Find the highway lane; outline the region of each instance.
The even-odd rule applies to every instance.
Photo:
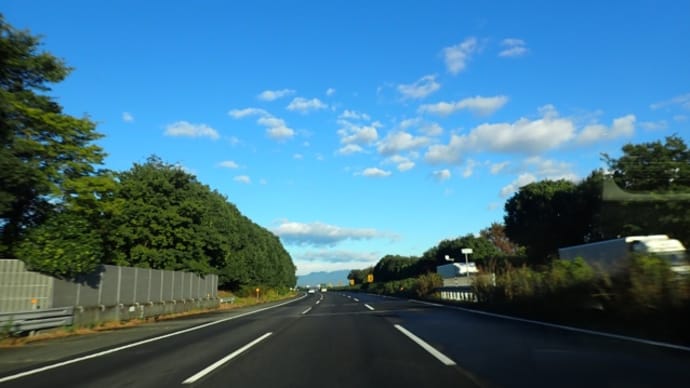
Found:
[[[516,387],[664,387],[685,386],[690,379],[690,351],[666,348],[632,341],[606,337],[473,313],[454,308],[372,295],[358,295],[360,301],[390,312],[386,319],[400,323],[452,358],[468,372],[497,386]]]
[[[408,300],[356,293],[346,294],[328,292],[309,296],[286,305],[229,320],[153,342],[1,383],[0,387],[79,386],[95,387],[112,386],[152,387],[175,386],[204,386],[300,387],[318,385],[336,387],[418,387],[423,386],[446,387],[498,386],[515,387],[540,386],[637,387],[686,385],[690,377],[690,352],[664,348],[476,314],[445,307],[437,307]],[[10,373],[0,373],[0,379]]]
[[[2,383],[0,385],[29,387],[54,386],[86,386],[113,387],[118,386],[149,387],[177,386],[187,377],[195,372],[203,366],[213,362],[233,349],[240,347],[260,333],[270,330],[277,331],[299,318],[304,307],[310,304],[309,298],[303,298],[292,303],[254,314],[239,317],[195,330],[94,358]],[[64,360],[73,360],[75,355]],[[28,371],[34,368],[23,368]],[[48,346],[45,351],[51,351]],[[2,376],[12,375],[8,373]],[[46,365],[35,365],[39,367]]]
[[[363,315],[370,311],[359,303],[334,294],[317,294],[283,306],[126,349],[47,370],[3,382],[2,386],[32,387],[51,386],[119,387],[218,386],[236,385],[261,387],[304,386],[330,381],[330,385],[349,387],[353,384],[372,386],[395,382],[400,388],[431,384],[439,387],[476,386],[457,369],[446,367],[380,317]],[[185,384],[189,379],[220,361],[217,368],[190,384]],[[252,343],[257,343],[236,359],[223,362],[228,356]]]
[[[355,297],[347,298],[338,294],[331,293],[324,298],[323,302],[313,307],[298,324],[292,325],[278,336],[263,343],[227,368],[222,368],[198,386],[220,386],[227,385],[269,387],[306,387],[310,386],[345,387],[474,387],[478,386],[471,376],[455,366],[445,365],[400,332],[382,315],[375,314]]]

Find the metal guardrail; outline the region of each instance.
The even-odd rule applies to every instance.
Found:
[[[437,292],[439,292],[441,299],[446,300],[466,302],[477,302],[477,298],[472,289],[472,287],[467,286],[463,287],[441,287],[436,289]]]
[[[60,308],[44,309],[20,312],[0,313],[0,331],[6,332],[13,334],[63,326],[68,326],[73,324],[73,317],[74,307],[67,307],[65,308]]]

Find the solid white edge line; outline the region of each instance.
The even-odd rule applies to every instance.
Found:
[[[272,334],[272,332],[269,332],[256,339],[237,350],[219,360],[212,364],[190,377],[183,381],[182,384],[191,384],[202,378],[216,369],[242,353],[246,351],[253,346],[257,344]]]
[[[446,307],[445,305],[429,302],[417,300],[411,299],[409,300],[416,303],[428,305],[436,307]]]
[[[432,355],[442,363],[447,366],[452,366],[457,364],[454,361],[430,345],[422,339],[418,337],[400,325],[396,324],[393,326],[425,350]]]
[[[371,311],[375,310],[373,307],[367,304],[364,304],[364,306],[370,310],[373,310]]]
[[[444,308],[453,309],[475,314],[488,316],[503,319],[555,328],[563,330],[615,339],[633,342],[648,345],[690,352],[690,347],[665,342],[650,340],[634,337],[585,329],[564,325],[550,323],[505,315],[453,306],[442,305],[418,300],[410,299],[412,302]]]
[[[267,307],[226,318],[185,329],[175,332],[143,340],[129,344],[106,350],[94,353],[80,357],[49,365],[8,376],[0,377],[0,383],[39,373],[86,360],[96,358],[149,343],[155,342],[164,339],[190,332],[239,318],[285,305],[304,299],[307,295],[305,293],[302,297],[272,306]]]
[[[306,314],[313,309],[311,308],[313,307],[308,307],[307,309],[302,312],[302,315]]]

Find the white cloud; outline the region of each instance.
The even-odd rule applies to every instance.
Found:
[[[263,178],[259,180],[259,184],[264,185],[268,184],[268,181],[265,179]]]
[[[411,84],[401,84],[397,86],[398,92],[402,95],[403,99],[419,99],[427,96],[440,89],[441,85],[436,80],[436,75],[426,75]]]
[[[259,116],[256,123],[266,128],[266,133],[269,138],[276,140],[285,140],[294,137],[295,131],[287,126],[284,120],[273,116],[270,113],[263,109],[257,108],[246,108],[242,109],[234,109],[228,112],[230,116],[236,119],[239,119],[251,116]]]
[[[508,101],[508,97],[501,95],[498,96],[488,97],[477,96],[463,99],[459,101],[451,102],[440,102],[433,104],[426,104],[422,105],[418,108],[419,113],[428,113],[446,116],[460,110],[468,110],[475,114],[484,115],[490,115],[505,105]]]
[[[415,163],[407,157],[399,155],[394,155],[384,160],[385,164],[391,163],[396,164],[397,171],[403,172],[407,171],[411,169],[415,166]]]
[[[686,115],[674,115],[673,118],[674,121],[677,122],[685,122],[688,120],[688,116]]]
[[[240,183],[246,184],[250,184],[251,182],[251,180],[249,176],[245,175],[238,175],[240,176],[235,176],[233,180]]]
[[[462,159],[467,148],[467,137],[452,134],[448,145],[436,144],[429,147],[425,155],[425,160],[430,163],[435,164],[445,163],[452,164],[459,163]]]
[[[295,135],[295,131],[287,126],[284,120],[275,117],[269,116],[261,117],[257,120],[257,124],[266,127],[266,132],[268,136],[272,139],[277,140],[283,140],[291,138]]]
[[[228,160],[229,161],[224,161],[219,163],[219,166],[222,167],[231,169],[235,169],[239,168],[239,166],[236,162]]]
[[[380,257],[378,253],[374,252],[368,252],[352,251],[329,249],[323,249],[325,250],[314,251],[310,251],[297,255],[296,259],[306,261],[321,261],[333,263],[365,263],[376,262]]]
[[[123,112],[122,115],[122,120],[127,123],[130,123],[134,121],[135,120],[133,115],[131,113],[127,112]]]
[[[176,164],[175,164],[174,168],[184,172],[188,174],[196,176],[197,172],[193,169],[189,167],[183,165],[179,163],[178,163]]]
[[[442,127],[437,123],[433,122],[420,126],[419,131],[427,135],[428,136],[437,136],[442,135],[444,131]]]
[[[477,162],[471,159],[469,159],[466,163],[465,167],[462,174],[464,178],[468,178],[472,176],[474,171],[474,169],[477,165]]]
[[[204,124],[193,124],[186,121],[180,121],[173,123],[166,126],[165,135],[176,137],[207,137],[215,140],[220,137],[216,130]]]
[[[357,144],[362,145],[371,144],[378,139],[378,133],[377,128],[380,125],[376,122],[369,125],[356,125],[346,120],[339,120],[338,122],[342,127],[336,132],[339,135],[341,143],[346,144]]]
[[[634,133],[636,117],[633,115],[628,115],[614,119],[610,127],[600,124],[591,124],[584,127],[577,136],[576,143],[583,144],[590,144],[598,141],[614,139],[622,137],[631,137]]]
[[[432,172],[432,176],[436,181],[441,182],[450,179],[451,175],[451,173],[449,169],[442,169],[444,170],[440,170],[434,171]]]
[[[294,130],[284,126],[279,127],[272,127],[267,129],[267,134],[271,139],[280,140],[288,139],[294,137]]]
[[[426,145],[429,143],[429,139],[421,136],[416,137],[404,131],[399,131],[390,133],[383,139],[379,143],[377,149],[380,154],[385,155],[390,155],[409,150],[417,149]]]
[[[469,37],[462,42],[456,45],[444,48],[443,51],[445,63],[448,71],[452,74],[457,74],[465,69],[467,63],[470,59],[472,54],[477,50],[477,39],[473,37]]]
[[[348,240],[367,240],[377,238],[393,238],[389,234],[381,232],[371,228],[347,228],[323,223],[319,222],[307,223],[285,221],[271,230],[277,235],[287,244],[302,245],[325,246],[333,246],[340,242]]]
[[[651,104],[650,107],[653,110],[662,109],[660,108],[678,106],[686,110],[690,110],[690,93],[685,94],[677,96],[667,100]]]
[[[238,119],[250,116],[267,116],[270,114],[263,109],[250,107],[249,108],[239,109],[231,109],[228,113],[232,118]]]
[[[362,147],[356,144],[346,144],[346,145],[340,148],[337,152],[338,154],[343,155],[348,155],[356,153],[363,152],[364,151]]]
[[[543,179],[556,180],[564,179],[569,181],[576,182],[579,178],[572,170],[573,165],[569,163],[565,162],[548,159],[544,159],[539,156],[534,156],[523,160],[520,170],[522,171],[515,180],[501,189],[499,195],[504,198],[526,185]]]
[[[509,38],[505,39],[501,42],[502,50],[499,54],[499,56],[504,57],[518,57],[523,55],[527,53],[528,49],[527,49],[525,41],[521,39]]]
[[[539,156],[533,156],[524,160],[524,167],[530,169],[534,174],[542,179],[550,179],[555,180],[564,179],[572,181],[576,181],[578,179],[576,174],[572,172],[572,164],[543,158]]]
[[[522,118],[513,123],[482,124],[471,130],[469,134],[463,135],[452,134],[448,144],[438,144],[430,146],[425,155],[425,160],[433,164],[440,163],[447,163],[456,164],[462,161],[464,154],[470,152],[490,151],[495,152],[534,154],[553,149],[574,138],[575,134],[575,126],[571,120],[558,117],[558,114],[552,106],[546,106],[539,109],[544,117],[534,120]]]
[[[371,119],[370,116],[365,113],[358,112],[353,110],[349,110],[345,109],[338,117],[338,118],[342,119],[363,120],[368,121]]]
[[[283,89],[279,90],[266,90],[260,93],[257,97],[259,100],[266,101],[273,101],[277,99],[291,95],[295,93],[295,90],[289,89]]]
[[[286,109],[290,111],[297,111],[301,113],[307,113],[311,111],[322,109],[327,109],[328,105],[324,103],[317,98],[314,98],[310,100],[300,97],[295,97],[289,104]]]
[[[293,153],[293,159],[300,160],[304,159],[303,158],[303,155],[299,153],[295,153],[294,155]]]
[[[401,172],[403,172],[407,171],[411,169],[415,166],[415,163],[412,161],[408,160],[403,162],[402,162],[397,165],[397,169]]]
[[[668,124],[666,120],[662,120],[658,121],[652,121],[640,122],[640,127],[646,130],[651,131],[663,130],[668,128]]]
[[[517,179],[505,186],[500,190],[500,196],[504,198],[508,197],[510,195],[518,190],[522,187],[537,181],[536,177],[533,175],[528,173],[524,173],[519,175]]]
[[[364,169],[361,173],[357,173],[356,175],[361,175],[367,177],[387,177],[391,175],[391,171],[384,170],[374,167]]]
[[[490,170],[491,174],[497,174],[510,164],[510,162],[506,161],[503,162],[491,164]]]
[[[424,120],[420,117],[414,117],[416,118],[405,119],[401,121],[398,125],[399,129],[404,130],[420,125],[423,121]]]
[[[328,88],[325,93],[327,96],[331,96],[335,94],[336,93],[336,89],[332,88]]]

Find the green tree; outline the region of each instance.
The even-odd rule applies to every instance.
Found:
[[[373,270],[374,277],[377,282],[379,281],[384,282],[403,279],[416,276],[416,265],[418,258],[414,257],[408,257],[396,255],[386,255],[378,261]]]
[[[607,164],[617,184],[625,190],[638,191],[672,192],[676,191],[687,192],[690,187],[690,151],[682,138],[676,135],[666,137],[664,143],[657,141],[638,144],[627,144],[622,147],[623,155],[618,158],[614,158],[605,153],[601,156]]]
[[[602,155],[610,170],[613,178],[618,186],[631,193],[654,193],[648,201],[616,201],[604,202],[601,209],[600,226],[603,235],[608,238],[623,235],[646,234],[668,234],[683,241],[686,245],[690,245],[690,201],[676,196],[663,197],[665,194],[690,193],[690,150],[683,139],[676,135],[667,137],[663,143],[659,141],[637,144],[627,144],[622,149],[623,154],[617,159],[606,154]]]
[[[508,238],[505,232],[505,225],[495,222],[480,231],[480,237],[481,237],[489,241],[502,255],[511,256],[520,255],[523,249]]]
[[[446,264],[445,256],[448,256],[456,261],[464,261],[464,255],[461,250],[468,247],[474,251],[469,258],[471,260],[483,260],[501,255],[501,252],[487,239],[483,237],[478,237],[471,234],[466,235],[455,239],[447,239],[442,241],[436,246],[429,249],[423,254],[423,258],[435,265]]]
[[[93,181],[89,184],[84,181],[97,175],[96,166],[101,164],[105,155],[102,149],[93,142],[102,136],[95,131],[95,124],[86,117],[78,118],[63,113],[62,108],[54,99],[46,94],[50,89],[50,85],[64,80],[71,70],[64,62],[51,54],[40,50],[40,39],[27,32],[13,29],[0,14],[0,236],[1,240],[0,255],[13,256],[15,247],[30,228],[40,224],[54,212],[56,204],[75,201],[83,196],[98,197],[99,193],[109,190]]]
[[[70,278],[76,275],[93,271],[100,265],[104,255],[102,237],[99,231],[93,229],[87,220],[78,213],[67,211],[63,211],[52,216],[45,222],[31,229],[26,236],[16,247],[17,255],[32,269],[59,277]]]
[[[120,185],[115,200],[122,202],[121,209],[114,216],[112,222],[113,233],[109,243],[114,253],[114,263],[162,269],[193,271],[199,273],[219,273],[221,287],[237,290],[246,286],[289,287],[296,283],[295,267],[289,255],[275,235],[256,224],[240,213],[224,196],[202,184],[193,176],[153,155],[144,164],[136,164],[129,170],[119,174]]]
[[[356,285],[357,284],[363,284],[367,282],[367,275],[372,274],[373,274],[374,267],[368,267],[364,269],[354,269],[350,271],[347,277],[350,280],[354,280]]]
[[[576,184],[565,180],[545,180],[524,186],[505,203],[505,234],[513,241],[524,246],[531,262],[538,263],[543,263],[555,255],[558,248],[581,243],[590,232],[593,214],[589,211],[582,211],[587,202],[581,195]]]

